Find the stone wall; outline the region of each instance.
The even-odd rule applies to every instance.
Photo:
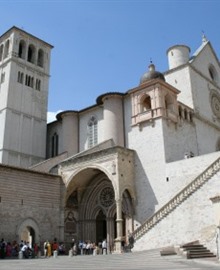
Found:
[[[36,242],[41,242],[47,240],[53,240],[54,236],[60,239],[61,233],[60,229],[63,224],[63,220],[61,218],[62,207],[61,202],[61,193],[63,185],[60,177],[28,170],[19,169],[19,168],[0,165],[0,221],[1,219],[0,228],[0,237],[5,239],[6,241],[21,240],[21,232],[28,227],[31,227],[35,232]]]
[[[212,199],[218,196],[220,187],[220,180],[219,182],[220,173],[217,173],[207,182],[189,197],[156,225],[142,237],[136,241],[134,251],[144,250],[169,246],[173,245],[177,246],[186,243],[198,240],[216,254],[217,251],[216,240],[217,225],[219,225],[220,220],[220,216],[219,212],[216,212],[216,206]]]

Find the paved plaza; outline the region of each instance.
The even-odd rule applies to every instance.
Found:
[[[98,269],[107,270],[120,270],[124,269],[129,270],[146,270],[150,269],[157,270],[161,269],[172,270],[172,269],[179,270],[191,269],[194,270],[211,270],[220,269],[220,263],[216,260],[202,259],[192,260],[188,260],[182,257],[176,255],[174,256],[160,256],[159,250],[152,250],[143,252],[108,255],[99,255],[95,256],[89,255],[72,257],[64,256],[59,256],[56,258],[51,257],[51,258],[25,259],[10,259],[0,260],[0,270],[68,270],[72,269],[79,270],[87,269],[92,270]]]

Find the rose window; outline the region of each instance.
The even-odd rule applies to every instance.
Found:
[[[100,202],[102,206],[107,207],[111,206],[114,202],[114,190],[112,188],[108,187],[107,187],[103,189],[100,194]]]
[[[211,94],[211,105],[213,112],[216,116],[216,117],[220,119],[220,95],[217,93],[213,91]]]

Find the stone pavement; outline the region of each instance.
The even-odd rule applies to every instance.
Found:
[[[182,257],[176,255],[172,256],[160,256],[159,250],[149,250],[151,251],[146,251],[134,253],[130,253],[106,255],[99,255],[95,256],[91,255],[79,256],[72,257],[64,256],[59,256],[56,258],[51,257],[51,258],[25,259],[10,259],[0,260],[0,270],[68,270],[73,269],[78,270],[82,270],[86,269],[91,270],[100,270],[98,269],[107,270],[151,270],[149,269],[157,270],[161,269],[172,270],[184,270],[188,269],[197,270],[215,270],[220,269],[220,263],[216,260],[188,260]]]

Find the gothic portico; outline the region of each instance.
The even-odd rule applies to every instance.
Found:
[[[65,240],[68,241],[71,236],[79,240],[89,240],[95,242],[101,241],[107,237],[108,248],[112,250],[114,248],[116,252],[121,252],[121,242],[129,230],[133,230],[132,226],[133,222],[133,213],[135,197],[134,182],[133,183],[134,175],[134,151],[119,147],[114,147],[90,153],[85,152],[75,156],[61,163],[59,170],[66,188],[64,222],[65,230]]]

